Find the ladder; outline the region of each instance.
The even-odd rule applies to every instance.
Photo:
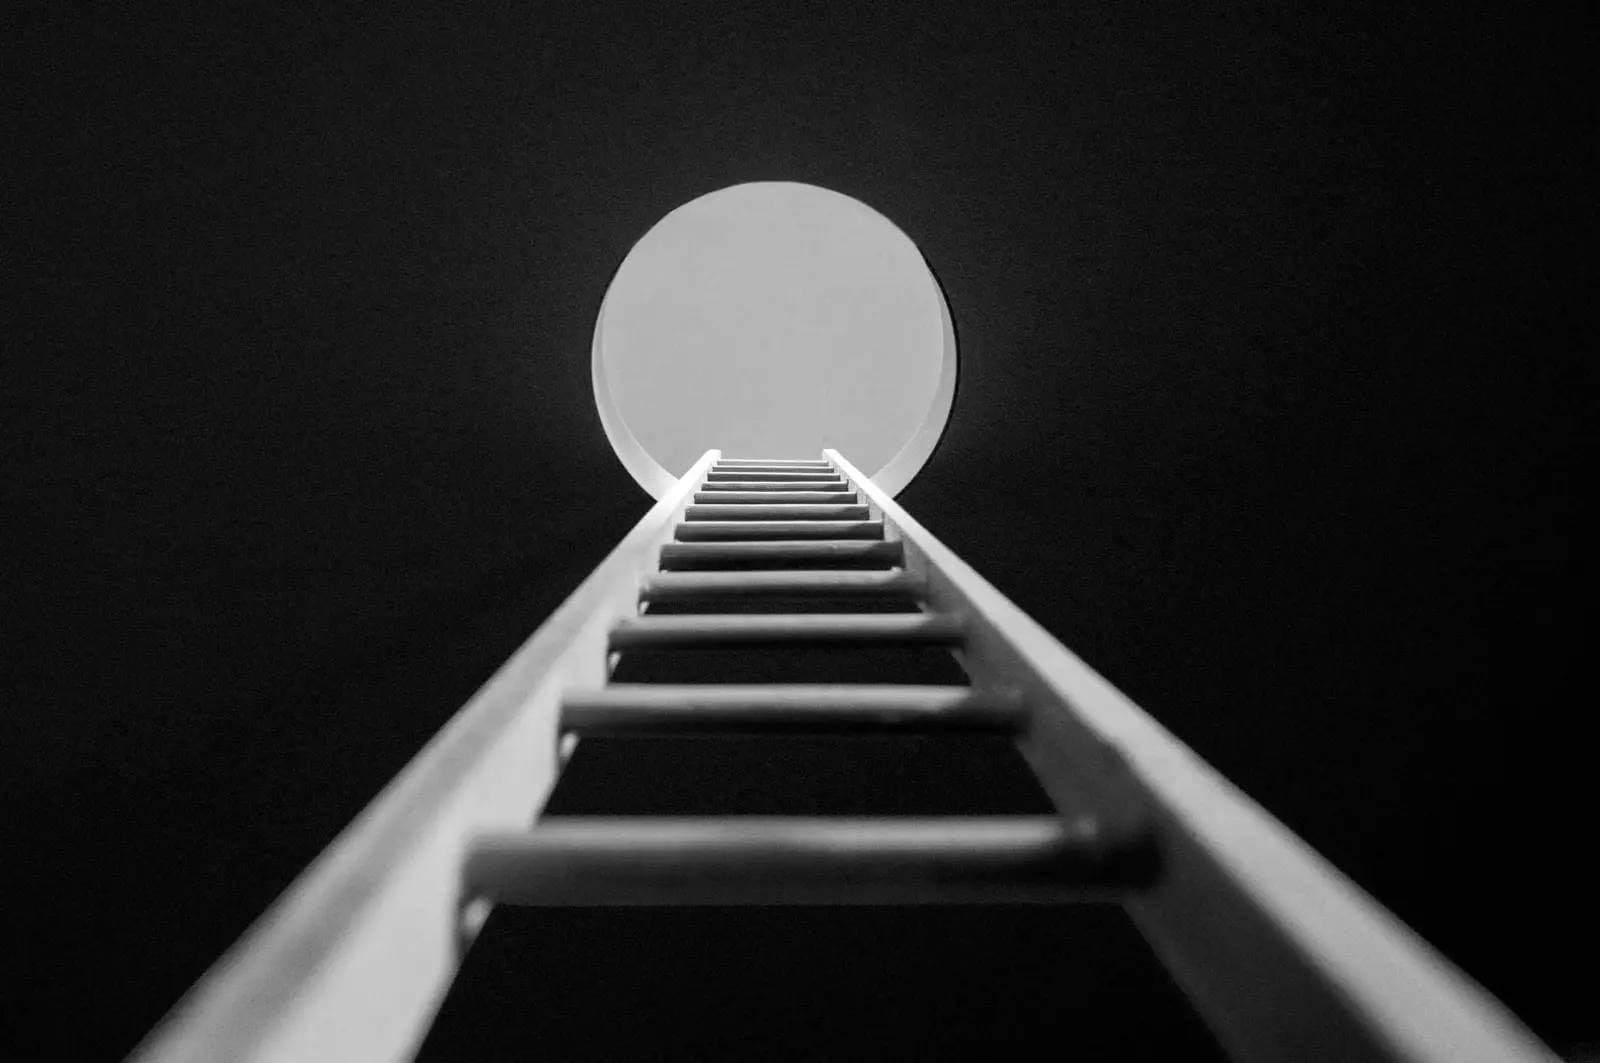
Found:
[[[411,1059],[491,905],[1066,903],[1086,899],[1118,899],[1232,1057],[1248,1061],[1352,1059],[1439,1063],[1551,1060],[1557,1058],[1500,1004],[1027,617],[833,449],[816,460],[725,459],[709,450],[604,561],[145,1039],[131,1058],[142,1063]],[[692,733],[1010,734],[1057,811],[1051,816],[908,818],[716,817],[562,817],[538,823],[537,812],[582,736]],[[609,682],[614,654],[641,649],[863,644],[947,647],[957,655],[971,686],[634,684]],[[650,604],[776,598],[836,601],[914,597],[920,611],[893,613],[652,614]]]

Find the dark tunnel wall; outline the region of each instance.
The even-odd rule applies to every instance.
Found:
[[[960,394],[940,450],[901,500],[937,535],[1229,776],[1561,1046],[1600,1037],[1585,986],[1558,973],[1596,946],[1596,920],[1564,841],[1589,834],[1575,704],[1563,695],[1578,662],[1575,456],[1591,338],[1577,256],[1592,223],[1563,28],[1444,12],[1130,11],[1125,4],[1047,13],[865,9],[823,19],[723,6],[704,16],[624,5],[453,12],[420,4],[390,15],[330,7],[164,8],[160,15],[57,7],[17,24],[9,235],[6,488],[11,688],[4,732],[10,1058],[91,1058],[123,1053],[630,527],[647,503],[608,450],[588,395],[589,334],[610,273],[655,218],[699,193],[750,179],[811,181],[872,204],[918,242],[947,291],[962,351]]]

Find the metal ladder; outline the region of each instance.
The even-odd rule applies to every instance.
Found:
[[[491,905],[1060,903],[1085,898],[1120,900],[1226,1048],[1239,1060],[1547,1061],[1556,1058],[1500,1005],[1042,630],[833,450],[817,461],[724,460],[710,450],[588,579],[135,1051],[136,1060],[385,1060],[410,1058]],[[714,733],[755,734],[1009,733],[1058,811],[1052,816],[906,818],[714,817],[567,817],[538,823],[537,813],[576,742],[587,735]],[[865,644],[946,647],[957,654],[971,686],[612,684],[612,655],[635,650]],[[916,613],[650,614],[650,604],[768,599],[917,600]]]

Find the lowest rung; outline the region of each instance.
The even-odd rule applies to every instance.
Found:
[[[465,894],[498,902],[541,906],[1018,903],[1050,903],[1111,897],[1150,883],[1155,869],[1154,851],[1146,834],[1112,835],[1094,818],[1023,817],[870,818],[866,819],[745,817],[693,818],[639,817],[614,818],[550,817],[528,832],[482,835],[470,845],[464,869]]]
[[[668,734],[746,734],[1015,733],[1024,720],[1021,697],[1011,692],[988,691],[966,687],[887,684],[810,685],[806,684],[740,685],[611,684],[597,689],[568,691],[562,698],[560,730],[582,736]]]

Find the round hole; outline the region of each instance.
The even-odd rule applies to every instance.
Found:
[[[915,244],[883,215],[851,197],[801,183],[765,182],[731,186],[695,199],[668,213],[635,244],[620,266],[603,300],[593,342],[592,374],[596,401],[607,436],[626,468],[647,491],[659,498],[711,447],[732,458],[816,458],[825,447],[836,449],[889,493],[901,491],[929,458],[948,419],[955,390],[957,363],[953,325],[942,292]]]

